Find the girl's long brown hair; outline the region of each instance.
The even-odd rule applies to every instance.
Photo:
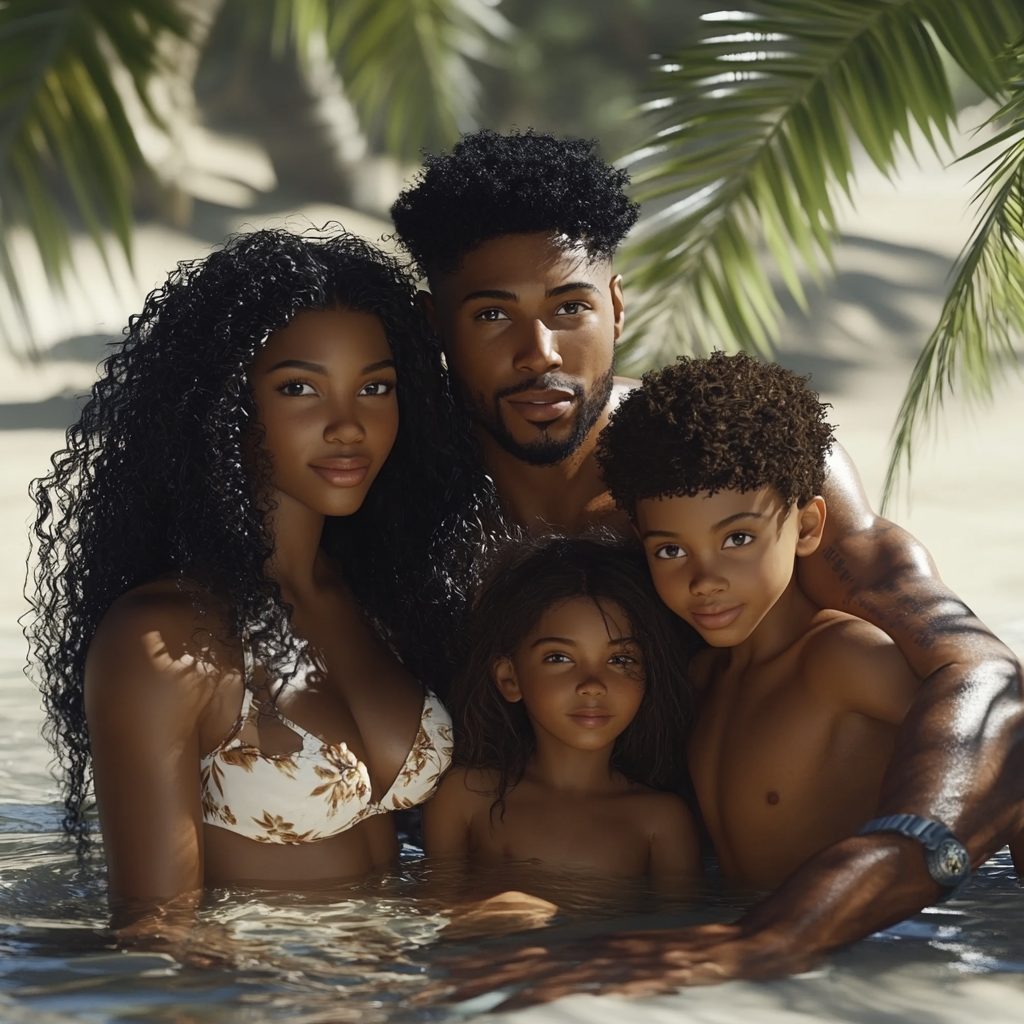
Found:
[[[645,691],[636,716],[615,742],[611,765],[633,782],[688,795],[689,785],[685,762],[685,739],[693,720],[693,699],[687,673],[689,657],[702,645],[696,633],[662,604],[653,586],[641,553],[601,539],[559,537],[520,542],[506,551],[492,567],[471,613],[468,652],[448,694],[448,703],[455,726],[454,764],[497,772],[496,806],[501,805],[507,791],[521,780],[536,742],[523,702],[507,703],[493,681],[493,667],[500,658],[512,656],[546,611],[562,601],[582,597],[617,603],[625,613],[641,653]]]

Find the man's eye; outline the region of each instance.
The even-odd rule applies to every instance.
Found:
[[[685,557],[686,553],[680,546],[673,544],[665,544],[656,549],[655,553],[655,557],[661,559],[676,559]]]
[[[316,391],[308,382],[296,380],[294,381],[289,381],[279,386],[277,390],[284,395],[290,397],[301,397],[315,395]]]
[[[394,388],[393,383],[386,381],[375,381],[367,384],[359,391],[359,396],[380,396],[389,394]]]
[[[496,322],[510,319],[506,313],[502,310],[497,308],[490,308],[479,311],[474,318],[487,322]]]
[[[723,545],[724,548],[730,548],[748,546],[755,539],[753,535],[745,532],[736,532],[727,536]]]
[[[591,307],[585,302],[578,300],[569,300],[558,307],[555,314],[568,315],[577,315],[582,312],[589,310]]]

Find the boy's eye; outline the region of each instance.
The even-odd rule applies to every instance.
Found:
[[[753,535],[745,532],[737,532],[731,534],[726,537],[723,546],[725,548],[739,547],[748,546],[755,539]]]
[[[656,558],[663,559],[676,559],[685,557],[686,553],[679,545],[671,544],[666,544],[657,548],[654,553]]]
[[[316,391],[308,382],[297,380],[293,380],[280,385],[277,390],[284,395],[291,397],[301,397],[315,395]]]
[[[376,381],[366,384],[359,392],[359,396],[380,396],[389,394],[394,388],[394,383],[386,381]]]
[[[569,300],[559,306],[556,311],[556,315],[576,315],[591,308],[588,304],[580,300]]]
[[[474,318],[480,320],[487,322],[496,322],[510,319],[508,315],[502,310],[497,308],[490,308],[479,311]]]

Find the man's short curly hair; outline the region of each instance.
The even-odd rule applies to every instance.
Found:
[[[834,427],[824,419],[829,405],[806,387],[807,380],[776,364],[764,364],[742,353],[731,356],[717,351],[707,358],[681,358],[676,364],[645,374],[641,386],[622,401],[599,440],[597,457],[615,504],[632,515],[640,499],[667,496],[692,496],[724,490],[752,491],[770,485],[787,505],[802,505],[821,492],[825,473],[825,459],[832,447]]]
[[[529,130],[502,135],[487,129],[463,136],[450,153],[428,155],[415,183],[402,192],[390,211],[400,240],[424,276],[450,273],[459,267],[463,257],[489,240],[506,235],[548,232],[582,243],[591,259],[609,258],[639,217],[639,206],[628,199],[623,190],[630,180],[628,174],[605,163],[594,151],[595,140],[563,139]]]

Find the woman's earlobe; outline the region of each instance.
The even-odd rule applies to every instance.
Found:
[[[513,703],[522,700],[522,693],[516,676],[515,669],[510,659],[503,658],[494,663],[492,670],[492,676],[495,684],[506,701]]]

